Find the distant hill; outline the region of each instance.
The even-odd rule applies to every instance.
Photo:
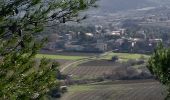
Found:
[[[155,6],[158,4],[149,0],[100,0],[98,3],[100,7],[98,9],[102,11],[111,13],[124,10],[128,10],[142,8],[151,6]]]
[[[158,5],[165,6],[169,6],[170,4],[170,0],[147,0],[157,4]]]
[[[99,13],[114,13],[118,11],[129,10],[138,9],[146,7],[156,7],[161,6],[170,5],[170,0],[100,0],[96,3],[100,6],[99,7],[96,11],[96,8],[94,12]]]
[[[88,21],[88,23],[94,22],[93,23],[101,21],[102,22],[106,22],[103,20],[108,19],[111,17],[107,18],[107,17],[112,14],[116,14],[118,13],[124,15],[124,13],[128,14],[128,11],[144,8],[151,7],[156,7],[156,8],[165,6],[169,6],[170,4],[170,0],[99,0],[97,3],[97,5],[100,7],[96,8],[90,9],[88,11],[89,16],[94,17],[92,18],[87,19],[91,21]]]

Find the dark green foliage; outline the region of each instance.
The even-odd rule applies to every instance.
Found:
[[[112,59],[113,62],[115,62],[119,59],[118,56],[113,56]]]
[[[34,58],[35,56],[45,43],[46,39],[41,40],[36,38],[35,35],[43,30],[45,24],[48,24],[55,20],[57,24],[64,23],[68,21],[76,21],[82,19],[78,17],[78,12],[86,9],[90,6],[93,6],[94,2],[91,3],[92,0],[1,0],[0,3],[0,60],[0,100],[18,100],[43,99],[45,94],[50,91],[50,89],[59,87],[59,83],[56,76],[58,71],[58,63],[54,63],[49,61],[45,59],[37,60]]]
[[[169,100],[170,98],[170,48],[165,48],[161,45],[158,47],[157,48],[152,56],[149,60],[148,68],[151,72],[152,74],[156,76],[156,77],[160,82],[168,87],[168,95],[166,100]]]

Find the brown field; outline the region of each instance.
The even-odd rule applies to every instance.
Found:
[[[99,77],[105,74],[110,74],[114,69],[114,67],[112,66],[81,66],[73,68],[69,68],[63,73],[75,76],[81,78],[86,78],[91,77],[92,78]]]
[[[92,60],[94,61],[90,61],[85,63],[80,64],[79,66],[114,66],[115,64],[116,63],[108,60]],[[118,64],[117,62],[116,64]]]
[[[149,75],[147,71],[147,69],[141,68],[142,69],[132,67],[130,66],[127,67],[122,64],[123,63],[116,62],[116,63],[111,61],[105,60],[93,60],[95,61],[91,61],[83,63],[77,66],[71,66],[66,69],[63,73],[66,74],[68,74],[72,76],[74,80],[75,79],[94,79],[103,77],[107,78],[105,77],[112,77],[108,79],[121,79],[126,78],[133,79],[131,78],[135,79],[138,77],[139,78],[144,78],[149,77]],[[147,75],[145,76],[140,76],[141,74],[141,72],[146,72]]]
[[[116,67],[120,66],[120,64],[119,63],[115,63],[106,61],[89,61],[91,62],[87,62],[79,65],[75,67],[75,66],[67,68],[64,72],[64,74],[68,74],[74,76],[78,78],[93,78],[103,76],[105,74],[110,74],[114,71]]]
[[[91,77],[91,78],[95,77],[99,77],[103,75],[103,74],[107,74],[111,73],[111,72],[114,68],[110,66],[105,67],[107,66],[80,66],[76,68],[71,68],[66,70],[64,73],[67,74],[79,77],[80,78],[87,77]]]
[[[60,99],[63,100],[163,100],[165,96],[165,88],[159,84],[160,83],[154,81],[152,82],[143,82],[143,81],[135,83],[131,82],[124,81],[116,84],[108,84],[88,85],[81,85],[73,86],[69,87],[69,91]]]

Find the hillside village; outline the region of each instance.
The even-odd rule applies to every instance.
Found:
[[[67,51],[86,52],[101,52],[110,51],[123,52],[142,53],[148,53],[153,51],[156,46],[159,42],[163,42],[161,38],[151,38],[146,35],[145,31],[141,30],[136,32],[136,34],[132,37],[127,34],[126,29],[122,28],[117,28],[117,27],[111,30],[109,29],[103,29],[103,27],[99,25],[96,25],[95,28],[95,32],[93,33],[84,33],[69,31],[68,34],[59,35],[57,34],[51,34],[49,37],[49,43],[43,49],[43,50],[58,51]]]
[[[170,43],[169,39],[170,39],[169,33],[170,29],[169,27],[170,23],[170,8],[168,7],[162,7],[154,8],[150,7],[152,8],[138,9],[135,11],[129,11],[127,15],[123,13],[125,15],[109,16],[112,18],[106,18],[109,19],[113,19],[109,21],[101,19],[103,21],[107,23],[108,24],[95,24],[95,21],[92,20],[94,24],[82,25],[74,26],[76,25],[54,26],[51,28],[47,29],[45,33],[48,33],[49,42],[48,43],[43,49],[43,50],[52,51],[61,51],[84,52],[101,52],[110,51],[121,52],[142,53],[149,53],[153,52],[158,43],[162,42],[167,47]]]

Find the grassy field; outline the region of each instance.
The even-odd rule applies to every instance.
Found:
[[[145,58],[149,58],[149,56],[148,55],[138,54],[123,53],[109,53],[106,55],[101,57],[100,59],[111,59],[113,55],[114,56],[117,56],[121,59],[127,61],[125,60],[134,59],[138,59],[142,57]],[[68,55],[61,55],[63,54],[59,55],[61,54],[56,55],[50,54],[38,54],[37,53],[36,58],[43,58],[52,59],[56,59],[71,60],[77,60],[85,58],[88,58],[90,56],[86,56],[84,55],[82,56],[78,55],[80,56],[74,55],[76,56]]]
[[[70,60],[79,60],[84,58],[88,58],[85,56],[73,56],[61,55],[57,55],[43,54],[38,54],[37,53],[36,58],[43,58],[52,59],[56,59],[57,61],[57,59]]]
[[[129,83],[125,81],[125,83],[118,84],[114,84],[100,85],[101,84],[95,85],[81,85],[73,86],[69,87],[69,91],[60,99],[63,100],[163,100],[165,96],[165,89],[157,82],[151,82],[133,83]]]
[[[130,59],[138,59],[143,57],[144,58],[148,59],[150,57],[147,55],[141,54],[137,54],[123,53],[110,53],[106,55],[103,59],[111,59],[113,56],[117,56],[121,59],[126,61]]]

